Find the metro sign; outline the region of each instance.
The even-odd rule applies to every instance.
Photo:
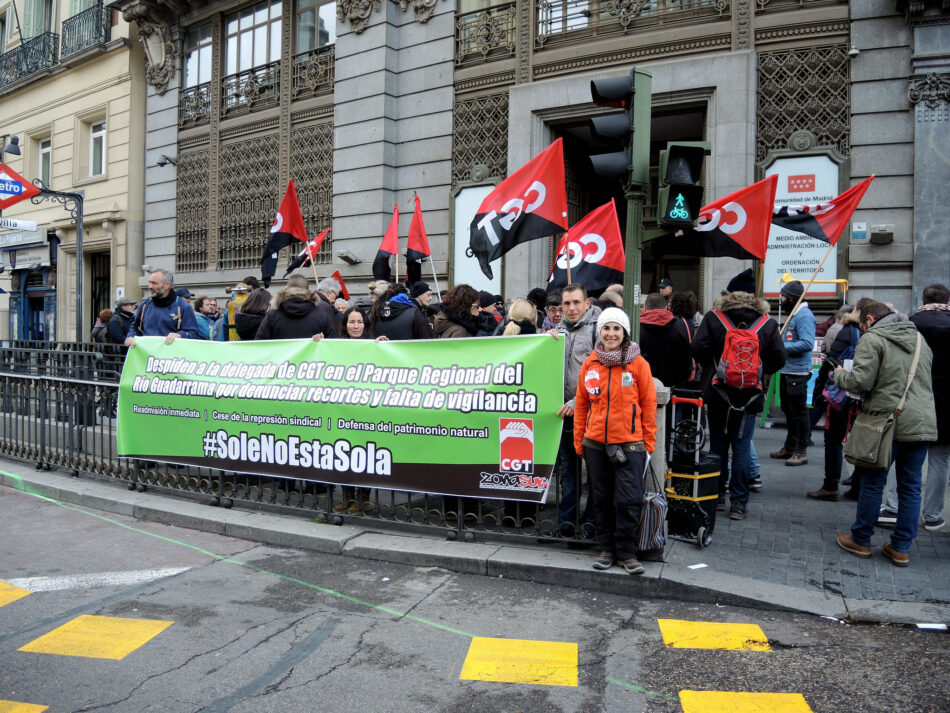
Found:
[[[21,201],[32,197],[41,193],[40,189],[30,183],[24,178],[5,164],[0,164],[0,210],[5,209]]]

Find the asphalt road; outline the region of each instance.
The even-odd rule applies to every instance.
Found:
[[[890,626],[853,626],[819,617],[671,601],[637,600],[594,592],[262,546],[255,543],[98,513],[0,487],[0,713],[115,711],[209,712],[378,711],[510,712],[591,711],[780,711],[935,711],[950,711],[950,639],[946,633]],[[728,627],[710,632],[708,624],[750,624],[762,630]],[[739,650],[694,647],[736,645]]]

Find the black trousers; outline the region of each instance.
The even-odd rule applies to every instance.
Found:
[[[644,473],[646,466],[646,453],[642,451],[636,452],[625,452],[627,459],[625,463],[618,463],[609,458],[606,451],[585,447],[584,454],[593,495],[598,543],[602,551],[613,552],[618,560],[626,560],[637,556],[639,526],[643,504],[644,484]]]
[[[810,431],[809,416],[807,405],[807,386],[809,379],[809,375],[786,374],[782,373],[780,379],[780,397],[782,410],[786,417],[787,427],[787,434],[784,446],[786,450],[804,453],[807,448]]]

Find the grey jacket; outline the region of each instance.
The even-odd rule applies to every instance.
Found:
[[[906,384],[919,334],[913,323],[899,320],[899,315],[891,314],[874,323],[859,341],[855,351],[853,371],[836,371],[835,385],[853,393],[863,393],[866,397],[861,410],[873,414],[884,414],[896,409]],[[915,377],[908,391],[904,407],[896,422],[895,439],[901,442],[934,442],[937,438],[936,417],[931,383],[932,351],[921,338],[921,352]]]
[[[592,305],[577,323],[572,324],[562,321],[558,326],[558,332],[565,340],[564,403],[573,409],[580,369],[584,362],[593,350],[597,339],[596,330],[596,322],[602,310],[596,306]]]

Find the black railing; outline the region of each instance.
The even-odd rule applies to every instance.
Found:
[[[188,466],[183,467],[118,457],[116,438],[116,409],[119,378],[126,350],[123,346],[62,342],[0,341],[0,456],[26,460],[43,469],[64,468],[75,474],[83,472],[120,480],[130,487],[168,489],[189,494],[210,504],[228,505],[237,500],[258,506],[285,507],[308,511],[319,519],[338,522],[347,517],[446,531],[447,537],[471,537],[476,532],[518,538],[558,537],[563,540],[575,539],[571,533],[556,533],[560,491],[553,483],[545,505],[454,497],[390,490],[357,490],[310,481],[277,478]]]
[[[209,81],[198,85],[181,89],[179,93],[179,127],[183,128],[208,123],[210,116],[211,94],[211,85]]]
[[[105,8],[101,2],[65,20],[62,27],[62,35],[61,58],[65,58],[81,50],[108,42],[111,37],[111,10]]]
[[[0,88],[7,86],[36,73],[52,68],[56,64],[58,57],[59,37],[56,33],[47,32],[28,40],[15,49],[0,55]]]

